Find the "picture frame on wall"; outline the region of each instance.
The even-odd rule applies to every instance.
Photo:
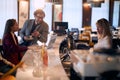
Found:
[[[62,5],[60,4],[55,4],[54,7],[54,17],[53,15],[54,19],[54,22],[57,22],[55,21],[60,22],[62,21]]]
[[[22,28],[24,23],[29,17],[29,1],[27,0],[19,0],[18,3],[18,14],[19,12],[18,17],[19,28],[21,29]]]

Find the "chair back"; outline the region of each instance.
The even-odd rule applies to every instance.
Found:
[[[120,39],[116,38],[114,39],[112,39],[112,44],[113,42],[112,47],[114,49],[119,49],[120,47]]]
[[[0,53],[3,57],[4,52],[3,51],[3,47],[4,46],[0,45]]]

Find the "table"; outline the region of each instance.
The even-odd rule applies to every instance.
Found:
[[[59,53],[59,44],[61,40],[62,39],[65,37],[59,36],[61,37],[57,37],[57,38],[54,45],[52,49],[48,49],[48,67],[44,68],[41,69],[42,73],[40,77],[34,77],[32,73],[33,71],[33,53],[31,53],[31,50],[28,50],[25,54],[22,60],[23,62],[24,60],[26,65],[28,65],[24,68],[23,69],[19,68],[17,69],[16,80],[69,80],[69,78],[68,78],[66,73],[65,72],[60,60]]]
[[[88,50],[73,50],[70,55],[73,66],[73,68],[75,71],[76,72],[81,75],[83,80],[86,78],[84,77],[99,77],[101,72],[112,70],[116,70],[120,71],[120,56],[114,57],[110,57],[106,55],[95,54],[97,55],[90,53],[90,51]]]

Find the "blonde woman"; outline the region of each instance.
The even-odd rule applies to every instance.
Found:
[[[110,29],[109,22],[104,18],[100,19],[96,22],[97,31],[98,35],[98,44],[97,42],[94,46],[94,50],[107,49],[113,48],[112,47],[112,35]]]

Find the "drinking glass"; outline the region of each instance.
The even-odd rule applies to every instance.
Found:
[[[33,57],[34,58],[33,61],[33,68],[34,66],[33,71],[33,76],[36,77],[41,77],[42,75],[42,69],[41,68],[42,64],[40,63],[42,63],[41,58],[41,51],[39,50],[34,50]]]

